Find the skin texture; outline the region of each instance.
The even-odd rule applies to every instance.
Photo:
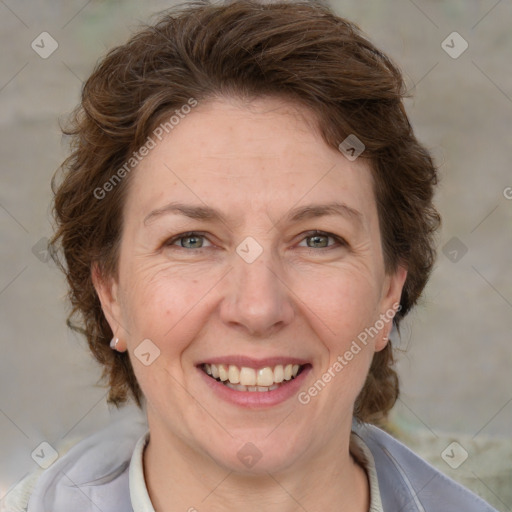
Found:
[[[309,511],[335,510],[368,511],[369,502],[367,475],[348,453],[353,405],[364,383],[374,352],[383,349],[392,326],[390,322],[305,406],[294,397],[267,409],[247,409],[221,400],[205,383],[196,365],[212,357],[238,354],[256,358],[287,356],[306,358],[313,366],[301,390],[306,390],[349,348],[353,340],[398,302],[407,271],[400,267],[392,276],[385,273],[371,171],[363,157],[351,162],[343,154],[327,146],[315,129],[307,112],[277,99],[258,99],[249,104],[226,98],[199,104],[150,152],[133,172],[125,208],[118,277],[115,281],[93,269],[93,277],[104,311],[122,351],[128,350],[139,382],[145,396],[151,438],[144,455],[145,479],[156,511],[197,510],[293,511],[302,506]],[[176,214],[152,216],[144,225],[148,213],[173,201],[216,208],[226,216],[225,222],[192,219]],[[285,216],[295,207],[339,201],[360,213],[356,216],[325,216],[290,222]],[[250,235],[264,250],[250,265],[236,253],[236,247]],[[147,367],[134,356],[134,350],[146,338],[160,349],[160,356]],[[236,454],[248,441],[254,444],[263,456],[251,469],[243,466]],[[189,230],[201,233],[204,239],[174,238]],[[338,235],[345,243],[329,236],[313,237],[312,229]]]

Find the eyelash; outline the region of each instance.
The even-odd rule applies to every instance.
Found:
[[[347,247],[348,243],[342,238],[332,233],[316,230],[312,230],[314,231],[307,232],[301,241],[310,238],[317,236],[332,238],[337,243],[330,246],[318,248],[310,247],[304,247],[307,249],[315,251],[317,249],[332,249],[336,248],[336,244],[341,247]],[[206,235],[200,232],[185,232],[187,233],[182,233],[168,240],[163,245],[172,247],[176,241],[186,238],[193,237],[201,237],[206,238]],[[204,250],[209,248],[207,247],[203,247],[194,249],[190,249],[185,247],[180,246],[179,249],[183,249],[191,251],[193,250],[202,252]]]

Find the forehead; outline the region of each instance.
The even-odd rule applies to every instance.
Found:
[[[248,103],[232,100],[217,100],[200,104],[174,126],[138,165],[132,178],[129,206],[135,208],[139,217],[150,209],[176,199],[188,199],[220,207],[230,205],[231,209],[237,206],[243,215],[250,203],[255,209],[262,208],[278,210],[291,208],[299,203],[314,203],[336,201],[343,195],[343,202],[360,210],[374,209],[372,178],[368,164],[361,158],[351,162],[342,153],[327,145],[321,137],[311,113],[300,107],[275,99],[265,98]]]

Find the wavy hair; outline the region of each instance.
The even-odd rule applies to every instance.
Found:
[[[110,350],[111,329],[104,315],[91,278],[91,268],[96,262],[104,275],[116,277],[123,207],[130,178],[129,174],[110,191],[108,202],[97,198],[94,191],[113,178],[134,151],[142,146],[155,127],[192,98],[200,102],[215,98],[232,97],[245,100],[274,96],[312,111],[324,142],[337,150],[348,135],[355,135],[365,144],[363,155],[372,170],[386,272],[393,272],[400,263],[409,270],[400,301],[401,308],[393,320],[395,327],[417,302],[431,272],[435,258],[434,236],[441,219],[432,202],[438,173],[428,150],[416,140],[404,107],[405,85],[399,68],[364,36],[356,25],[336,15],[330,7],[321,3],[304,1],[263,3],[253,0],[238,0],[222,4],[198,1],[181,4],[161,13],[154,24],[142,27],[128,42],[113,49],[98,63],[82,89],[81,100],[63,133],[71,136],[71,153],[52,180],[56,229],[49,246],[67,278],[72,309],[67,322],[70,327],[84,334],[109,386],[108,402],[119,406],[131,396],[141,408],[142,396],[128,354]],[[390,341],[384,350],[375,353],[367,379],[355,405],[354,416],[363,421],[381,423],[398,398],[399,384],[394,368],[393,348]]]

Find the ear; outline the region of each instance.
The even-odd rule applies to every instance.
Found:
[[[389,335],[393,326],[392,315],[394,316],[398,310],[404,284],[407,277],[407,271],[405,267],[399,265],[395,272],[391,274],[387,274],[385,280],[383,288],[383,295],[381,301],[381,317],[385,323],[381,333],[377,337],[375,343],[375,352],[383,350],[389,341]]]
[[[119,286],[113,278],[104,275],[99,265],[95,261],[91,268],[91,276],[94,287],[100,301],[103,312],[115,337],[119,337],[125,343],[125,335],[121,321],[121,306],[119,302]]]

